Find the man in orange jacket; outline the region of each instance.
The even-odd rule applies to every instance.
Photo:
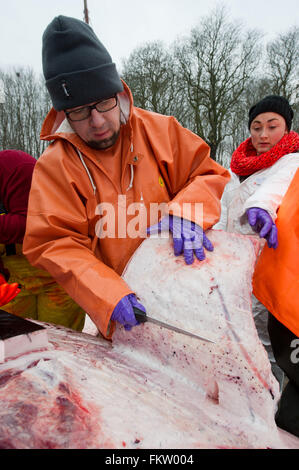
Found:
[[[299,280],[298,271],[299,221],[299,171],[298,169],[279,208],[276,222],[278,234],[278,246],[275,251],[265,245],[258,260],[253,278],[253,293],[266,307],[269,311],[268,330],[275,359],[288,378],[288,382],[282,393],[276,417],[277,425],[299,437],[299,307],[298,286]]]
[[[224,188],[230,177],[228,171],[211,159],[209,146],[199,137],[183,127],[172,117],[159,115],[135,107],[130,90],[120,78],[109,54],[88,24],[73,18],[58,16],[48,25],[43,36],[43,70],[53,106],[44,123],[41,137],[52,142],[36,164],[30,193],[24,251],[31,263],[48,270],[76,302],[82,306],[106,338],[111,338],[116,320],[128,329],[137,324],[133,311],[134,305],[145,310],[121,276],[126,264],[146,235],[146,228],[158,223],[160,212],[164,214],[162,229],[166,226],[174,235],[176,256],[183,253],[188,264],[192,263],[194,255],[199,259],[204,259],[206,249],[214,249],[204,232],[218,220],[220,215],[220,199]]]

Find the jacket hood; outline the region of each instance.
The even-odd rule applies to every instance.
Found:
[[[61,138],[67,140],[77,147],[84,151],[81,144],[85,145],[81,138],[77,135],[71,127],[65,115],[64,111],[57,111],[52,107],[45,119],[41,131],[40,136],[41,140],[52,141]],[[124,88],[123,92],[117,94],[120,105],[121,115],[121,123],[125,124],[130,121],[132,112],[133,102],[133,97],[130,89],[126,83],[122,81]]]

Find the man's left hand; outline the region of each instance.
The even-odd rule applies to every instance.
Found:
[[[194,261],[194,253],[198,260],[205,260],[205,249],[209,251],[213,251],[213,246],[210,240],[206,236],[202,228],[193,222],[176,216],[169,215],[165,217],[158,223],[148,228],[146,233],[149,235],[161,232],[161,231],[170,230],[173,236],[174,250],[175,257],[183,253],[186,264],[191,265]]]

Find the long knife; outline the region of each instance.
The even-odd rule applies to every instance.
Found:
[[[182,334],[195,338],[208,342],[214,343],[216,342],[206,337],[201,336],[187,331],[177,327],[161,321],[148,316],[148,315],[141,310],[136,307],[133,307],[134,313],[137,321],[141,323],[147,322],[147,321],[157,325]]]

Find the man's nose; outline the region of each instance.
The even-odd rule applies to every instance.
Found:
[[[100,127],[104,124],[105,120],[105,118],[104,113],[101,113],[96,110],[97,109],[93,109],[91,110],[90,121],[93,127]]]

